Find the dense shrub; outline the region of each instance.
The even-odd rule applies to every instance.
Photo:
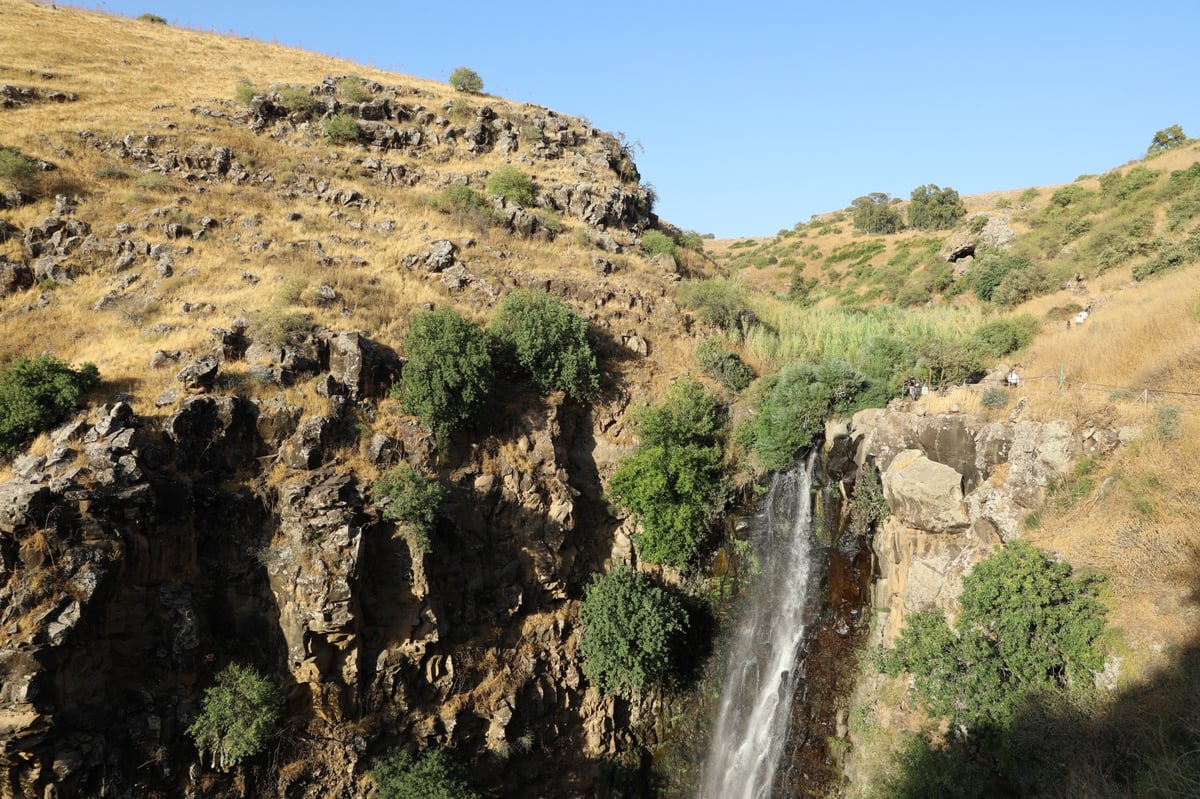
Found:
[[[1061,187],[1052,193],[1048,208],[1066,208],[1074,204],[1078,204],[1088,198],[1091,194],[1087,189],[1077,184],[1069,184],[1069,185]]]
[[[1010,395],[1006,389],[1000,388],[989,388],[982,392],[980,401],[982,406],[986,408],[997,409],[1006,407],[1009,403]]]
[[[806,363],[789,366],[776,375],[764,378],[761,397],[756,414],[743,434],[743,440],[754,452],[760,466],[768,470],[776,470],[786,467],[824,428],[825,420],[833,413],[844,412],[852,408],[855,397],[869,385],[866,376],[841,359],[829,358],[817,363]]]
[[[1188,239],[1166,246],[1155,257],[1144,263],[1136,266],[1132,269],[1132,276],[1135,281],[1140,281],[1157,274],[1165,273],[1200,260],[1200,231],[1193,233]]]
[[[661,254],[667,254],[673,257],[677,255],[677,245],[671,237],[658,230],[649,230],[642,235],[640,243],[641,248],[648,256],[652,257]]]
[[[1025,269],[1015,269],[1008,272],[995,287],[991,296],[992,301],[1001,306],[1011,307],[1034,297],[1048,293],[1054,289],[1057,285],[1053,277],[1042,269],[1033,267]]]
[[[872,532],[878,524],[886,518],[890,512],[882,487],[878,471],[869,464],[864,464],[857,476],[849,507],[848,531],[855,536],[865,536]]]
[[[14,191],[23,192],[35,192],[38,186],[40,176],[38,167],[36,163],[13,150],[5,148],[0,148],[0,185]]]
[[[420,418],[422,422],[443,436],[451,434],[474,420],[490,394],[494,378],[488,337],[484,331],[463,319],[451,309],[445,307],[416,314],[404,343],[404,349],[408,356],[397,389],[404,409]]]
[[[935,337],[921,342],[917,345],[917,358],[914,370],[927,384],[937,387],[966,383],[976,381],[986,373],[988,365],[977,341],[952,338]]]
[[[1118,201],[1129,199],[1143,189],[1155,183],[1158,178],[1162,173],[1148,168],[1142,165],[1136,165],[1123,173],[1118,170],[1114,170],[1104,175],[1100,178],[1101,193]]]
[[[947,229],[957,224],[966,214],[965,206],[958,193],[952,188],[940,188],[933,184],[927,184],[913,190],[908,210],[908,222],[911,227],[926,230]]]
[[[151,13],[143,13],[136,18],[141,21],[164,25],[167,24],[167,20],[163,17],[159,15]]]
[[[33,359],[18,358],[0,370],[0,457],[10,457],[37,435],[49,429],[78,407],[83,398],[99,381],[99,373],[93,364],[85,363],[76,370],[50,355],[43,355]]]
[[[682,306],[696,313],[701,320],[722,329],[730,329],[735,327],[746,309],[746,299],[743,289],[731,281],[718,279],[699,280],[680,283],[677,294],[677,299]]]
[[[507,165],[498,168],[489,175],[486,184],[487,194],[493,196],[500,196],[507,200],[522,206],[532,205],[534,200],[534,190],[532,180],[529,175],[515,167]]]
[[[1104,661],[1094,645],[1104,628],[1105,609],[1095,598],[1096,578],[1072,577],[1068,567],[1018,539],[979,563],[964,579],[960,601],[962,611],[952,630],[941,612],[910,614],[895,648],[885,657],[884,666],[889,673],[910,672],[921,697],[934,714],[946,716],[982,736],[1005,729],[1025,702],[1089,683]]]
[[[370,98],[370,94],[367,89],[364,81],[361,77],[354,75],[348,75],[337,82],[337,92],[347,101],[353,103],[361,103],[366,101]]]
[[[283,86],[276,89],[279,100],[279,105],[289,113],[310,119],[315,114],[317,105],[314,97],[304,87],[288,86]]]
[[[221,768],[235,765],[245,758],[254,756],[265,749],[278,728],[283,712],[283,693],[278,685],[251,667],[230,662],[217,676],[215,684],[206,690],[201,705],[200,713],[187,730],[200,752],[212,752]]]
[[[893,198],[889,194],[876,192],[855,199],[851,205],[853,209],[853,224],[856,231],[869,234],[885,234],[898,232],[904,226],[901,212],[895,207]]]
[[[414,759],[407,751],[397,748],[390,751],[377,761],[369,773],[376,783],[378,799],[478,799],[478,795],[470,786],[460,767],[445,753],[436,750],[425,752]]]
[[[984,323],[973,334],[987,354],[997,358],[1002,357],[1022,348],[1032,341],[1040,327],[1040,323],[1030,314],[1022,314],[1017,316],[994,319]]]
[[[449,81],[450,85],[457,90],[466,92],[475,93],[482,91],[484,84],[483,80],[479,74],[474,70],[464,66],[460,66],[453,70],[450,76]]]
[[[725,414],[713,395],[692,378],[686,377],[674,383],[665,404],[644,410],[635,420],[635,428],[642,440],[635,452],[619,463],[610,481],[610,490],[615,499],[629,510],[642,529],[635,537],[641,556],[649,562],[684,566],[695,554],[700,542],[724,504],[726,488],[723,478],[721,437],[725,424]]]
[[[596,358],[588,339],[587,321],[564,302],[544,292],[516,291],[503,298],[490,328],[498,342],[506,348],[521,371],[528,375],[541,392],[561,390],[574,399],[587,399],[598,389],[598,371]]]
[[[359,136],[359,129],[357,121],[347,113],[337,113],[322,120],[322,141],[328,144],[341,144],[357,142]]]
[[[240,103],[247,104],[256,96],[260,93],[248,77],[243,76],[239,79],[235,89],[235,100]]]
[[[415,550],[427,553],[431,551],[431,534],[436,527],[437,513],[445,495],[444,489],[437,480],[428,478],[415,468],[405,462],[384,474],[371,485],[370,491],[373,501],[383,505],[382,515],[384,519],[397,522],[402,533]]]
[[[1010,272],[1020,270],[1033,270],[1033,265],[1026,256],[1009,254],[1003,255],[989,254],[984,256],[973,270],[971,276],[976,296],[980,299],[986,301],[992,301],[995,289]]]
[[[580,609],[580,621],[583,628],[580,650],[584,657],[584,672],[605,692],[643,691],[663,681],[675,668],[675,656],[680,638],[688,623],[687,613],[681,602],[646,575],[634,571],[626,565],[619,565],[607,574],[597,577],[588,587]]]
[[[737,353],[724,349],[713,340],[707,339],[697,349],[697,361],[703,371],[716,380],[730,392],[737,393],[749,386],[755,376],[753,371]]]
[[[483,196],[466,185],[456,184],[447,187],[428,201],[429,205],[436,210],[449,214],[464,217],[479,215],[486,215],[489,207]]]

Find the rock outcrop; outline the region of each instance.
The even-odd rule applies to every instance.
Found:
[[[829,440],[833,451],[853,450],[855,462],[877,468],[890,512],[873,540],[878,572],[872,602],[879,621],[877,632],[883,642],[895,639],[907,612],[941,609],[954,616],[963,575],[994,547],[1019,536],[1021,519],[1040,506],[1049,484],[1067,474],[1075,461],[1085,454],[1106,454],[1122,441],[1118,431],[1075,431],[1066,422],[990,421],[960,413],[924,414],[924,409],[897,402],[890,409],[862,411],[843,430],[831,426]]]

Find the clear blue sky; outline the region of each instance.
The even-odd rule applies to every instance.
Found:
[[[175,24],[275,41],[425,78],[445,80],[455,66],[468,65],[484,77],[487,92],[585,117],[602,129],[622,132],[645,149],[636,156],[643,179],[658,189],[660,216],[679,226],[722,236],[771,234],[875,190],[906,198],[921,183],[951,186],[963,194],[1072,181],[1081,174],[1102,172],[1143,154],[1155,131],[1179,123],[1189,136],[1200,136],[1200,1],[1014,0],[1005,3],[933,2],[673,2],[528,3],[464,0],[405,2],[304,2],[112,0],[78,5],[126,15],[155,12]]]

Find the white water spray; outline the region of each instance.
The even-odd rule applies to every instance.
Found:
[[[712,741],[702,772],[699,799],[769,799],[785,741],[797,680],[795,672],[796,658],[807,624],[810,565],[812,457],[806,464],[775,475],[762,511],[755,517],[750,535],[760,570],[749,590],[731,649]]]

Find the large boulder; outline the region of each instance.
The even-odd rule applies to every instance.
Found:
[[[931,460],[919,450],[905,450],[895,457],[882,476],[883,486],[890,510],[910,527],[936,533],[961,532],[968,527],[969,521],[963,502],[963,476],[951,467]]]

